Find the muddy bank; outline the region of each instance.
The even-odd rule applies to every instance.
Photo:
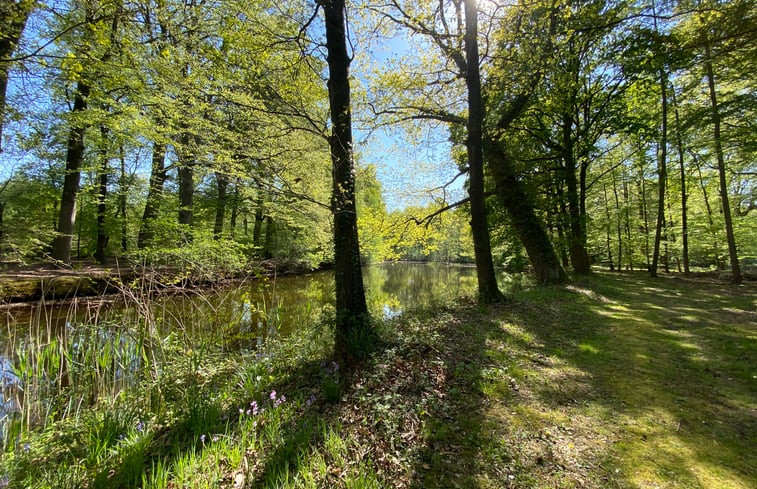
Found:
[[[208,287],[232,281],[252,279],[264,276],[277,276],[311,272],[312,268],[300,263],[283,263],[272,260],[252,263],[244,270],[237,271],[189,270],[166,266],[156,267],[148,267],[126,263],[115,263],[103,265],[94,263],[79,262],[70,267],[61,267],[46,263],[27,266],[7,266],[0,270],[0,305],[45,300],[65,301],[81,297],[91,297],[117,293],[125,290],[146,289],[158,291],[167,289]]]

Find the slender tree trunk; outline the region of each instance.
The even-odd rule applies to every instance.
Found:
[[[265,241],[263,247],[263,255],[264,259],[271,259],[273,256],[273,249],[275,241],[276,226],[273,217],[269,215],[265,219],[266,224],[265,233]]]
[[[640,209],[641,217],[643,222],[644,242],[644,251],[647,269],[651,271],[649,236],[649,216],[646,191],[646,181],[643,160],[640,169],[640,192],[641,196]]]
[[[346,42],[345,0],[318,0],[324,11],[327,57],[329,69],[328,89],[332,132],[330,139],[333,184],[332,191],[332,210],[334,221],[335,275],[336,301],[336,340],[335,347],[337,355],[349,363],[352,358],[353,340],[370,332],[370,324],[363,282],[358,235],[355,196],[355,174],[353,152],[350,99],[349,68],[350,62]]]
[[[709,225],[708,230],[712,236],[713,242],[713,250],[716,268],[720,269],[719,246],[717,238],[717,234],[715,231],[715,225],[712,207],[710,203],[709,196],[703,176],[699,164],[696,164],[699,182],[702,192]]]
[[[603,181],[602,187],[603,187],[604,200],[607,223],[606,228],[606,243],[609,262],[610,270],[613,271],[615,270],[612,251],[611,241],[612,227],[610,210],[607,195],[606,185]],[[618,259],[618,270],[621,266],[620,263],[620,259]]]
[[[191,228],[193,220],[194,173],[193,170],[194,162],[192,161],[194,152],[190,152],[189,145],[191,144],[189,134],[183,134],[181,140],[182,145],[180,158],[181,162],[178,168],[179,201],[178,222],[182,228],[183,239],[186,241],[192,241],[192,235]]]
[[[229,176],[220,172],[215,172],[218,193],[216,205],[216,211],[213,235],[215,240],[221,239],[223,235],[223,226],[225,218],[225,213],[227,201],[227,190],[229,182]]]
[[[253,245],[257,251],[261,248],[262,223],[264,222],[264,201],[262,197],[258,197],[255,210],[255,220],[253,228]]]
[[[238,217],[240,196],[239,191],[241,183],[240,179],[238,177],[235,182],[233,195],[232,202],[232,210],[230,220],[230,235],[231,239],[235,239],[235,229],[236,231]]]
[[[616,229],[618,244],[617,259],[618,267],[618,271],[621,271],[623,266],[623,249],[622,226],[622,219],[617,186],[617,181],[614,170],[611,172],[612,180],[615,212],[617,221],[616,225]]]
[[[6,100],[8,78],[11,65],[10,63],[1,61],[10,59],[20,39],[29,16],[36,5],[37,1],[27,0],[3,0],[0,4],[0,152],[2,151],[3,130],[5,118]]]
[[[572,128],[572,115],[565,115],[562,122],[562,146],[564,170],[564,178],[566,183],[569,221],[570,241],[569,248],[572,266],[575,274],[584,275],[591,273],[589,261],[582,229],[582,221],[580,200],[579,183],[576,176],[577,166],[574,156],[573,142],[571,134]]]
[[[735,237],[732,222],[728,193],[728,189],[721,135],[721,123],[720,108],[718,104],[709,40],[705,39],[704,46],[705,52],[704,62],[711,106],[711,115],[713,123],[713,140],[717,160],[721,202],[726,231],[732,275],[731,280],[732,284],[741,284],[742,280]]]
[[[657,273],[661,241],[662,237],[662,230],[665,223],[665,217],[664,213],[667,177],[667,139],[668,117],[667,92],[667,75],[663,66],[660,71],[661,106],[662,112],[661,140],[660,144],[658,168],[658,200],[657,219],[654,244],[653,257],[650,272],[651,277],[656,277]]]
[[[79,119],[79,113],[86,110],[90,87],[85,81],[79,80],[76,86],[74,98],[74,105],[72,111],[72,119],[67,146],[66,163],[66,170],[59,210],[59,216],[57,228],[58,235],[54,240],[52,248],[52,258],[65,263],[71,263],[71,249],[76,220],[76,205],[80,182],[80,175],[84,152],[84,142],[85,126]]]
[[[465,0],[465,46],[467,71],[465,75],[468,94],[467,145],[469,168],[469,186],[468,190],[470,199],[471,226],[478,283],[478,298],[480,302],[496,302],[505,299],[498,288],[492,258],[484,193],[484,171],[482,143],[482,124],[484,112],[481,96],[481,84],[479,68],[477,9],[475,0]]]
[[[100,156],[101,164],[99,174],[99,189],[97,199],[97,244],[95,254],[95,259],[100,263],[104,263],[106,259],[106,249],[108,241],[108,236],[106,228],[106,219],[107,205],[106,205],[109,163],[108,141],[109,131],[106,126],[102,125],[100,127],[101,138],[100,149]]]
[[[146,203],[140,226],[137,245],[139,249],[143,249],[149,245],[154,239],[154,221],[158,215],[162,196],[164,183],[167,177],[167,171],[165,168],[165,152],[166,148],[164,144],[155,142],[153,143],[152,158],[152,167]]]
[[[683,140],[682,129],[679,117],[678,107],[675,96],[675,89],[671,89],[671,94],[674,110],[675,125],[676,127],[675,133],[680,175],[681,189],[682,233],[682,250],[683,268],[684,274],[689,274],[690,270],[688,241],[688,232],[687,185],[684,158]]]
[[[119,211],[121,218],[121,249],[124,253],[128,251],[128,242],[127,199],[128,193],[126,173],[125,153],[123,145],[120,145],[119,150],[120,167],[119,186]]]

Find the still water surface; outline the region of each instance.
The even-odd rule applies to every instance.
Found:
[[[28,345],[42,345],[79,335],[79,342],[108,342],[118,330],[149,322],[158,328],[160,336],[176,334],[192,341],[210,341],[228,350],[257,348],[269,335],[292,335],[306,322],[333,314],[334,293],[333,274],[330,270],[295,276],[289,276],[252,281],[218,290],[159,296],[148,301],[129,299],[107,302],[85,301],[62,307],[39,304],[5,313],[3,330],[0,334],[0,420],[18,408],[12,401],[10,392],[23,388],[16,374],[19,359]],[[469,266],[434,264],[389,263],[364,267],[367,302],[374,317],[392,318],[408,309],[432,305],[476,293],[475,269]],[[128,350],[131,345],[123,344],[123,348]]]

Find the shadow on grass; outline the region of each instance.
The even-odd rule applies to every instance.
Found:
[[[757,440],[757,384],[755,378],[757,351],[757,319],[754,287],[739,288],[690,280],[653,280],[638,274],[600,274],[587,282],[562,289],[543,289],[524,294],[522,303],[508,316],[517,327],[510,332],[525,339],[510,350],[518,359],[529,390],[517,400],[535,419],[532,425],[551,433],[549,444],[555,470],[568,468],[590,432],[607,456],[592,457],[591,470],[575,470],[578,480],[587,474],[599,486],[624,486],[623,477],[637,486],[662,484],[674,487],[748,487],[757,477],[757,456],[753,449]]]
[[[296,409],[248,470],[244,487],[279,487],[307,477],[317,477],[316,486],[330,487],[402,487],[437,488],[472,487],[619,487],[664,485],[674,487],[749,487],[749,481],[757,480],[757,456],[753,451],[757,438],[757,383],[755,379],[757,344],[753,289],[744,290],[694,281],[652,280],[637,274],[599,274],[581,285],[529,289],[512,303],[484,308],[468,305],[403,316],[392,323],[393,330],[364,366],[352,374],[338,404],[327,404],[322,395],[324,357],[296,365],[267,387],[286,394],[320,392],[318,403]],[[187,450],[200,450],[195,433],[180,424],[157,434],[152,453],[164,453],[159,445],[169,439],[176,447],[164,464],[174,464]],[[234,407],[202,426],[201,431],[213,432],[235,424],[239,415]],[[344,460],[319,454],[334,452],[330,433],[339,433]]]

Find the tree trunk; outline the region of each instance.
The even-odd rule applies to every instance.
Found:
[[[216,210],[213,235],[214,239],[217,240],[221,239],[223,234],[223,226],[225,218],[225,212],[227,201],[227,190],[229,182],[229,176],[220,172],[215,172],[218,193],[216,205]]]
[[[479,56],[477,38],[477,13],[476,0],[465,0],[465,31],[466,71],[465,75],[468,94],[467,145],[469,168],[469,186],[468,191],[470,199],[471,226],[478,283],[478,300],[485,303],[501,301],[505,298],[498,289],[491,251],[490,239],[485,205],[482,139],[482,124],[484,113],[481,95],[481,84],[479,68]]]
[[[657,277],[657,273],[662,235],[662,230],[665,224],[665,216],[664,212],[665,206],[666,185],[667,175],[667,134],[668,120],[667,97],[667,75],[663,66],[660,71],[661,106],[662,114],[661,139],[660,144],[658,168],[658,200],[657,219],[652,262],[650,270],[651,277]],[[665,265],[667,272],[667,261]]]
[[[29,16],[36,5],[36,1],[26,0],[3,0],[0,4],[0,60],[5,60],[10,59],[20,39]],[[0,153],[2,150],[3,131],[5,116],[7,85],[11,63],[0,61]]]
[[[602,186],[604,197],[604,202],[607,222],[606,229],[606,242],[609,264],[610,270],[613,271],[615,270],[612,251],[611,240],[612,227],[611,222],[611,217],[607,195],[606,185],[603,180]],[[621,266],[619,257],[618,262],[618,270]]]
[[[717,160],[721,201],[726,231],[732,275],[731,280],[732,284],[741,284],[742,279],[731,215],[724,158],[721,136],[721,122],[720,109],[718,104],[709,41],[705,36],[704,48],[705,52],[704,62],[711,106],[711,114],[713,125],[713,140]]]
[[[566,183],[570,234],[569,241],[569,250],[574,274],[584,275],[592,273],[585,244],[585,239],[582,232],[582,222],[579,187],[576,176],[577,166],[574,156],[573,143],[571,135],[572,119],[570,115],[566,115],[563,119],[562,126],[562,146],[564,169],[564,178]]]
[[[119,186],[119,211],[121,218],[121,249],[124,253],[128,251],[128,232],[127,209],[127,197],[128,193],[126,173],[125,154],[123,145],[120,145],[119,150],[120,167]]]
[[[617,260],[618,266],[618,271],[621,271],[623,266],[623,240],[621,211],[619,203],[619,198],[618,194],[617,181],[614,170],[611,172],[612,180],[615,212],[617,221],[616,229],[618,244]]]
[[[182,147],[180,157],[181,161],[178,167],[179,202],[178,221],[182,229],[182,233],[184,241],[191,242],[192,238],[191,228],[193,219],[193,198],[194,194],[193,169],[193,163],[189,147],[190,142],[190,138],[188,134],[184,134],[181,139]]]
[[[261,249],[261,244],[262,224],[264,220],[264,201],[262,197],[258,197],[255,210],[255,220],[253,228],[253,245],[256,250]]]
[[[78,114],[86,109],[90,88],[86,82],[79,80],[76,85],[71,125],[67,146],[66,163],[66,170],[59,210],[59,216],[57,228],[58,235],[54,240],[52,248],[52,258],[69,264],[71,260],[71,249],[76,219],[76,202],[80,184],[80,175],[84,152],[84,139],[85,127],[79,119]]]
[[[230,235],[231,239],[235,239],[235,229],[236,231],[238,217],[240,196],[239,191],[241,183],[241,179],[237,178],[234,185],[234,191],[232,201],[232,210],[230,220]]]
[[[167,171],[165,168],[165,153],[166,149],[165,144],[153,142],[152,161],[152,167],[145,207],[138,235],[138,241],[137,245],[139,249],[143,249],[149,245],[154,240],[154,221],[158,214],[163,191],[163,186],[167,176]]]
[[[484,142],[484,150],[495,180],[496,190],[501,202],[511,217],[514,228],[526,250],[539,284],[554,284],[567,282],[567,277],[554,250],[543,225],[537,216],[528,196],[513,170],[509,157],[497,143],[487,138]]]
[[[680,173],[681,191],[682,231],[682,250],[683,268],[684,274],[690,274],[690,269],[688,243],[688,224],[687,193],[686,174],[684,162],[684,154],[682,129],[679,117],[678,107],[675,96],[675,89],[672,89],[671,94],[674,110],[676,143],[678,155]]]
[[[106,258],[106,250],[108,239],[106,228],[106,217],[107,205],[106,205],[109,164],[108,144],[107,143],[109,132],[107,126],[101,125],[100,128],[101,137],[100,148],[100,154],[101,164],[99,174],[99,189],[97,199],[97,244],[95,254],[95,259],[100,263],[104,263]]]
[[[355,196],[355,171],[354,167],[350,103],[349,69],[350,61],[346,44],[345,0],[319,0],[324,12],[329,72],[328,88],[332,133],[329,140],[332,163],[332,210],[334,221],[335,278],[336,296],[336,340],[335,347],[337,355],[346,361],[351,360],[357,346],[354,342],[361,337],[372,336],[363,281],[358,236]]]
[[[264,259],[271,259],[273,256],[273,250],[275,235],[276,228],[275,227],[275,222],[272,216],[268,216],[265,218],[266,226],[266,230],[265,241],[263,247],[263,255]]]

